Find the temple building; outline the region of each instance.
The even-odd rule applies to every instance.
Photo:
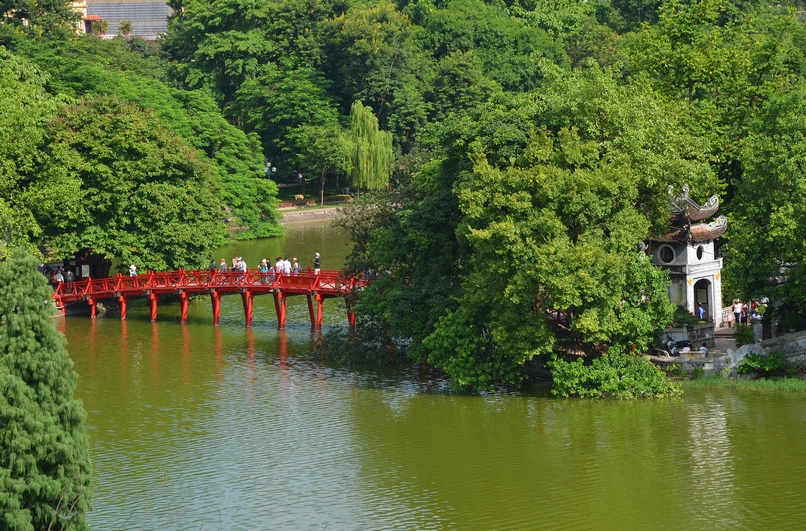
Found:
[[[718,211],[719,199],[713,195],[704,205],[699,205],[689,197],[689,186],[685,185],[680,196],[675,195],[673,187],[669,188],[671,211],[671,230],[666,235],[649,239],[649,252],[653,264],[668,270],[671,278],[670,295],[671,300],[696,316],[700,303],[705,311],[705,319],[713,320],[717,326],[722,324],[722,302],[721,281],[722,259],[715,254],[715,240],[723,234],[727,227],[727,219],[721,215],[713,221],[707,222]]]

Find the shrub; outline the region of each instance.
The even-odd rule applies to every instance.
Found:
[[[751,327],[746,325],[737,324],[735,327],[734,336],[736,343],[737,347],[739,347],[747,344],[751,344],[755,342],[753,331]]]
[[[688,327],[690,328],[695,326],[699,324],[699,320],[695,316],[691,314],[685,309],[678,306],[675,310],[673,318],[672,326],[676,328]]]
[[[755,353],[748,354],[738,365],[737,370],[738,374],[747,374],[753,372],[757,372],[763,377],[792,375],[798,371],[798,366],[788,361],[782,351],[774,351],[767,356]]]
[[[595,359],[589,364],[585,364],[582,358],[569,362],[556,356],[548,363],[554,382],[552,394],[565,397],[574,396],[598,398],[604,397],[617,398],[644,398],[680,395],[680,389],[666,377],[664,373],[642,356],[635,356],[619,352],[611,352]]]

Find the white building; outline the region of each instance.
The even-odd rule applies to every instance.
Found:
[[[668,234],[649,240],[649,251],[653,264],[668,269],[671,278],[670,297],[672,301],[696,316],[698,306],[702,304],[706,319],[713,319],[717,327],[722,324],[722,297],[721,282],[722,258],[716,256],[714,243],[727,229],[727,219],[721,215],[711,222],[704,221],[718,212],[719,199],[714,195],[702,206],[689,199],[689,187],[685,185],[679,197],[674,194],[673,186],[669,188],[672,213],[672,229]]]

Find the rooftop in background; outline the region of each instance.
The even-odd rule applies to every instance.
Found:
[[[126,21],[131,22],[131,30],[128,35],[137,36],[150,41],[156,40],[158,36],[167,32],[167,19],[171,12],[171,8],[162,0],[86,0],[87,10],[87,17],[98,16],[109,24],[105,36],[112,37],[118,34],[121,22]]]

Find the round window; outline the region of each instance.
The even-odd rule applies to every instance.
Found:
[[[664,245],[659,248],[658,255],[660,261],[667,264],[673,262],[675,259],[675,254],[674,249],[668,245]]]
[[[701,245],[697,247],[696,254],[698,260],[702,260],[704,252],[703,246]]]

